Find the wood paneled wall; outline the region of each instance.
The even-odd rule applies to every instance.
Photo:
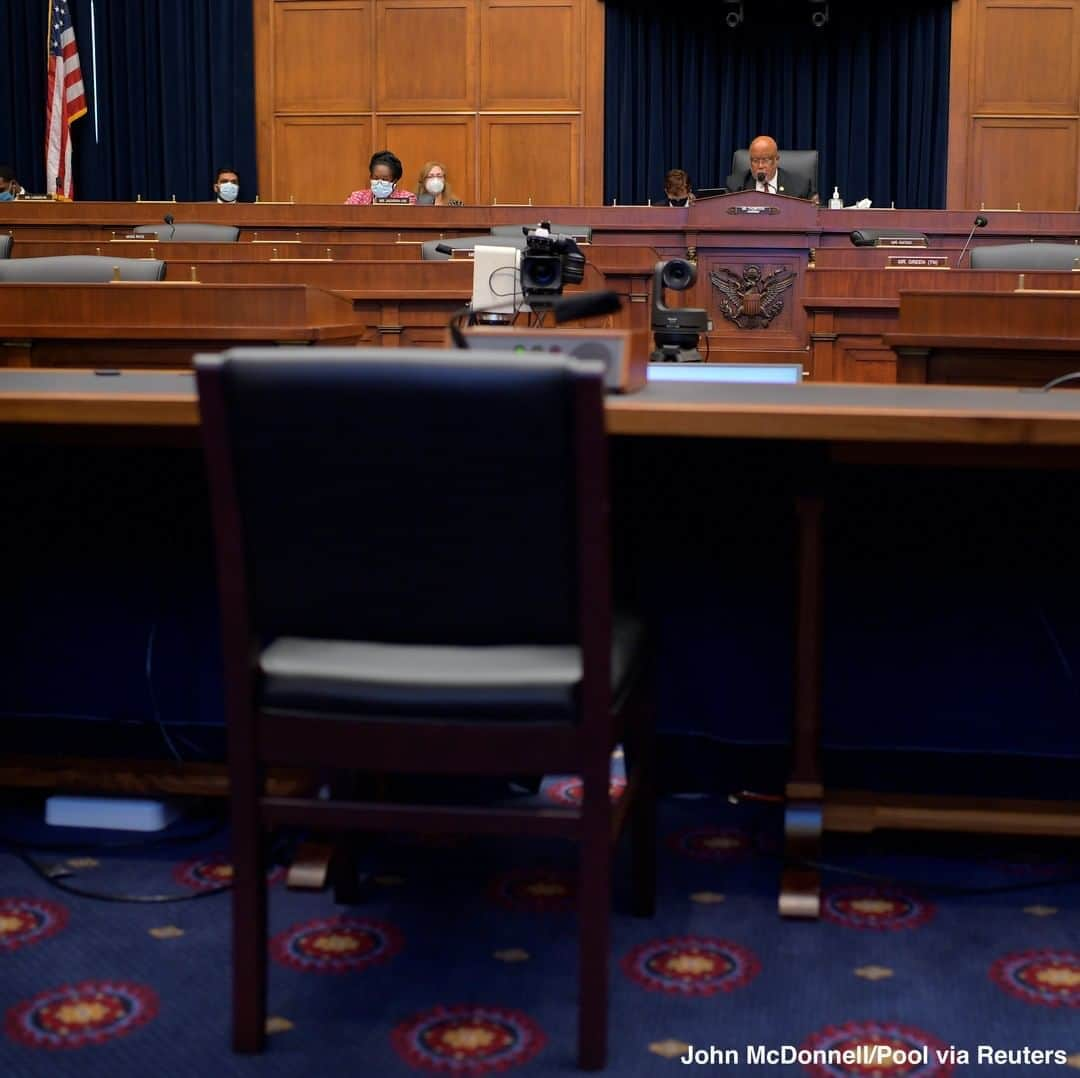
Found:
[[[415,191],[419,168],[430,158],[444,161],[455,193],[468,203],[586,204],[602,202],[604,13],[602,0],[255,0],[257,143],[261,198],[310,202],[342,202],[352,190],[368,186],[367,159],[375,150],[390,148],[404,163],[403,187]]]
[[[953,14],[950,95],[950,126],[947,199],[949,209],[986,208],[1037,210],[1076,210],[1080,202],[1080,138],[1080,0],[956,0]]]

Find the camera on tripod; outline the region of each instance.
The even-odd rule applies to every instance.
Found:
[[[562,293],[564,285],[580,283],[584,280],[585,258],[573,237],[551,233],[551,222],[542,222],[535,228],[523,227],[526,241],[520,268],[521,289],[528,304],[534,310],[548,308]]]

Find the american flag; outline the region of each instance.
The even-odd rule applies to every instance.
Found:
[[[86,114],[87,108],[84,88],[68,0],[49,0],[49,29],[50,39],[47,74],[46,125],[46,190],[71,199],[73,195],[72,156],[69,127],[72,122]]]

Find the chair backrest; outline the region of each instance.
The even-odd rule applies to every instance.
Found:
[[[819,152],[815,150],[789,150],[779,149],[779,168],[810,179],[812,183],[814,191],[818,191],[818,166]],[[732,178],[737,184],[750,169],[749,151],[746,147],[734,151],[732,162]]]
[[[139,259],[81,255],[64,255],[26,258],[10,258],[0,262],[0,282],[17,283],[51,282],[56,283],[99,283],[114,280],[119,270],[119,279],[125,281],[158,281],[164,279],[165,261],[151,259]]]
[[[1066,271],[1074,269],[1074,263],[1080,269],[1080,246],[1063,243],[1023,243],[1003,245],[977,246],[970,249],[970,264],[972,269],[1003,269],[1024,271],[1049,270]]]
[[[163,222],[158,224],[141,225],[134,228],[133,232],[140,235],[155,234],[160,242],[238,242],[240,229],[236,226],[193,222],[181,222],[170,225]]]
[[[280,635],[412,644],[479,645],[490,643],[544,644],[576,642],[584,603],[604,600],[607,552],[580,547],[603,560],[603,572],[578,584],[579,536],[590,534],[581,521],[583,504],[601,514],[606,476],[601,365],[558,357],[467,351],[281,348],[231,350],[222,356],[197,356],[196,364],[219,551],[219,574],[231,581],[247,580],[250,627],[264,641]],[[222,504],[237,506],[235,534],[228,538]],[[590,516],[594,538],[601,517]],[[236,563],[221,561],[232,548]]]
[[[443,245],[457,251],[473,251],[477,245],[496,245],[491,233],[485,235],[465,237],[458,237],[453,239],[424,241],[421,246],[421,256],[423,260],[448,260],[452,255],[436,250],[437,246]],[[518,234],[517,238],[508,236],[500,236],[496,244],[502,247],[516,247],[524,250],[526,240],[523,234]]]
[[[0,236],[0,259],[10,258],[13,244],[13,238],[9,235]]]
[[[592,226],[582,225],[572,225],[552,222],[550,231],[554,235],[565,235],[584,242],[591,242],[592,234]],[[531,230],[537,228],[538,221],[520,224],[498,225],[491,227],[491,234],[501,237],[514,236],[524,236],[523,229],[527,228]]]

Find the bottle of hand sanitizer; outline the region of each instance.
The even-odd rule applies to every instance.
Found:
[[[834,187],[834,190],[828,205],[830,209],[839,209],[843,208],[843,202],[839,192],[838,187]]]

